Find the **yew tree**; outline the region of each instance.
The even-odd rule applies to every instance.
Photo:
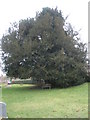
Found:
[[[44,79],[46,83],[51,83],[52,87],[66,87],[80,84],[85,82],[86,70],[86,47],[80,40],[78,36],[78,32],[73,30],[72,26],[68,23],[66,26],[66,22],[62,14],[62,12],[57,9],[45,8],[40,12],[37,12],[35,18],[29,18],[24,20],[20,20],[18,24],[14,23],[12,27],[9,28],[8,33],[9,34],[5,34],[2,38],[2,49],[3,53],[2,54],[2,58],[4,65],[5,65],[4,70],[7,74],[7,76],[11,77],[20,78],[27,78],[32,77],[34,81],[35,80],[39,81],[42,79]]]

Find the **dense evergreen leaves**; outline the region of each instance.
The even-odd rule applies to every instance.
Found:
[[[47,8],[43,8],[42,12],[38,13],[36,13],[36,17],[24,20],[20,20],[19,25],[13,25],[13,27],[8,29],[9,30],[8,34],[3,36],[2,41],[2,49],[3,51],[2,58],[5,65],[5,69],[4,70],[6,71],[8,76],[13,77],[23,78],[27,78],[31,77],[38,80],[44,79],[46,83],[51,83],[53,88],[54,87],[66,87],[74,85],[77,85],[82,83],[85,82],[86,68],[86,51],[85,44],[81,43],[79,40],[78,36],[78,32],[74,31],[70,24],[65,25],[65,20],[62,15],[61,11],[58,11],[56,7],[56,9]]]

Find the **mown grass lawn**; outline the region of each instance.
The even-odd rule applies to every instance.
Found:
[[[64,89],[43,89],[45,90],[39,89],[32,89],[31,90],[30,85],[22,85],[24,86],[18,85],[11,85],[13,86],[6,88],[7,87],[3,87],[2,94],[2,99],[7,105],[7,113],[9,118],[88,118],[88,83],[85,83],[85,84],[78,86],[73,87]]]

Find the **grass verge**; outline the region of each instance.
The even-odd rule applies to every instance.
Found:
[[[10,87],[4,87],[3,85],[2,94],[2,99],[7,105],[7,113],[9,118],[88,118],[88,83],[85,83],[85,84],[78,86],[73,87],[64,89],[47,89],[41,90],[43,89],[37,89],[33,88],[29,85],[13,85]]]

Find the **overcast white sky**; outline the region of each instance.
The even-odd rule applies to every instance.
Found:
[[[81,40],[85,43],[89,42],[88,41],[88,1],[90,0],[0,0],[0,39],[2,36],[7,30],[10,25],[10,23],[12,23],[16,21],[17,22],[22,19],[25,19],[29,17],[35,17],[36,10],[37,11],[41,11],[43,7],[48,7],[55,8],[57,6],[59,10],[62,10],[64,16],[67,17],[65,16],[69,15],[68,19],[68,23],[69,21],[74,28],[75,26],[75,30],[77,30],[77,32],[80,28],[81,29],[80,34]],[[2,73],[3,72],[0,72],[0,76]]]

